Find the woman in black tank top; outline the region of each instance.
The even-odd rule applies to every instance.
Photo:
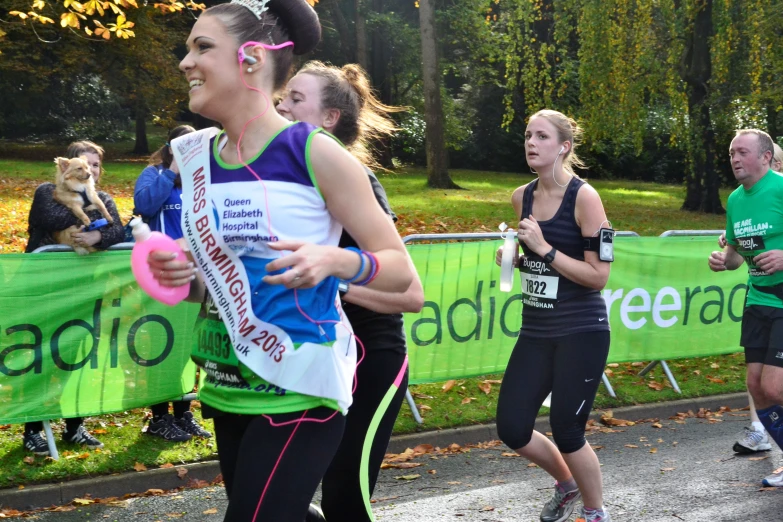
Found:
[[[522,281],[523,307],[522,328],[503,380],[498,403],[497,425],[500,438],[520,455],[539,465],[556,479],[555,495],[543,506],[541,522],[557,522],[568,519],[580,499],[585,500],[578,521],[605,522],[611,519],[603,507],[602,478],[598,459],[584,437],[584,430],[608,355],[609,345],[609,327],[606,306],[600,293],[608,279],[610,267],[593,249],[598,242],[584,239],[598,236],[600,229],[609,225],[598,192],[573,174],[573,165],[583,166],[574,152],[581,130],[575,121],[556,111],[544,110],[531,116],[525,135],[525,151],[528,164],[538,175],[538,179],[516,190],[512,197],[512,204],[519,219],[518,236],[523,253],[518,262]],[[552,396],[550,418],[554,442],[533,429],[537,413],[549,392]]]

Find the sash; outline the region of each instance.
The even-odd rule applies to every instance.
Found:
[[[331,345],[307,342],[295,346],[290,336],[280,327],[257,318],[253,311],[251,289],[247,273],[240,258],[223,240],[208,202],[210,175],[210,140],[219,131],[212,128],[181,136],[172,141],[172,149],[182,177],[182,229],[201,274],[231,338],[234,352],[238,360],[263,379],[277,386],[297,393],[335,400],[344,414],[352,401],[352,386],[356,363],[356,346],[350,325],[343,313],[336,295],[335,302],[343,326],[335,325],[335,341]]]

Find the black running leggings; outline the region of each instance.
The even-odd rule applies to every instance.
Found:
[[[191,406],[191,401],[172,401],[174,418],[182,418],[185,412],[189,411]],[[150,408],[154,417],[160,417],[169,413],[169,402],[165,402],[153,405]]]
[[[368,476],[370,497],[374,489],[382,462],[390,440],[394,424],[407,390],[408,375],[407,371],[391,401],[383,413],[377,431],[370,431],[371,421],[380,408],[382,400],[396,379],[405,360],[405,352],[398,350],[377,350],[369,349],[357,370],[357,385],[346,421],[345,432],[337,453],[323,478],[322,489],[322,509],[328,522],[368,522],[373,520],[366,507],[369,503],[369,497],[366,502],[359,487],[362,475]],[[366,437],[371,437],[368,468],[364,469],[360,467]]]
[[[341,440],[346,418],[338,412],[328,422],[320,423],[307,421],[280,427],[271,426],[269,420],[262,416],[226,414],[215,417],[214,421],[220,466],[229,502],[224,522],[302,522],[305,518],[309,504]],[[334,410],[320,407],[306,412],[306,417],[324,419],[333,414]],[[299,419],[304,412],[269,415],[277,423]],[[281,453],[281,458],[261,503],[262,493]],[[290,437],[290,444],[283,450]]]
[[[586,442],[584,436],[585,428],[598,387],[601,381],[609,350],[610,335],[607,331],[574,334],[553,338],[534,338],[521,333],[512,353],[500,390],[497,411],[497,428],[500,439],[511,448],[517,450],[527,445],[531,439],[537,414],[545,398],[551,392],[550,422],[554,440],[561,453],[572,453],[582,448]]]

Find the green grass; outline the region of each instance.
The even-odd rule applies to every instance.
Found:
[[[137,462],[151,468],[168,463],[177,464],[215,458],[214,442],[197,440],[179,444],[167,443],[140,433],[143,422],[143,410],[97,417],[86,422],[90,429],[107,430],[99,436],[106,445],[105,452],[91,452],[83,459],[84,452],[63,445],[61,449],[73,451],[58,462],[36,459],[32,464],[24,463],[25,454],[21,448],[21,426],[0,427],[0,487],[60,480],[132,470]],[[515,222],[509,199],[513,189],[531,180],[533,175],[452,170],[453,179],[467,190],[439,190],[427,188],[424,169],[405,169],[380,176],[399,219],[398,229],[402,235],[427,232],[472,232],[495,231],[500,221]],[[601,385],[595,407],[606,408],[733,392],[744,390],[744,361],[741,354],[718,357],[670,361],[671,368],[683,392],[681,396],[675,393],[663,378],[659,367],[642,379],[636,375],[643,365],[622,364],[610,369],[613,374],[610,378],[618,397],[611,399]],[[643,235],[657,235],[668,229],[722,229],[726,218],[680,211],[686,190],[682,186],[635,182],[598,180],[592,183],[601,195],[609,218],[617,230],[631,230]],[[416,424],[408,407],[404,404],[395,426],[395,433],[400,434],[493,422],[499,385],[492,383],[489,395],[478,388],[483,380],[502,380],[502,374],[461,380],[448,392],[442,391],[443,383],[412,386],[411,390],[422,411],[424,422],[422,426]],[[5,209],[6,220],[0,221],[0,246],[3,252],[20,251],[24,244],[26,216],[35,186],[53,178],[53,166],[48,158],[44,161],[0,160],[0,209]],[[107,162],[100,188],[113,195],[123,218],[129,217],[132,206],[133,183],[144,166],[143,162]],[[724,205],[730,189],[720,191]],[[659,391],[648,386],[652,381],[663,387]],[[11,214],[17,221],[16,226],[9,226]],[[474,398],[464,405],[465,398]]]
[[[8,425],[0,427],[0,488],[46,482],[50,482],[130,471],[139,463],[150,469],[170,463],[176,465],[203,460],[217,458],[217,450],[214,439],[193,439],[185,443],[166,442],[160,438],[143,434],[141,430],[145,423],[145,411],[141,409],[86,419],[85,426],[105,445],[102,450],[89,451],[75,445],[62,442],[62,422],[57,420],[52,423],[60,457],[59,461],[41,457],[34,457],[22,448],[23,425]],[[212,420],[201,424],[213,433]],[[194,413],[201,423],[199,408]]]

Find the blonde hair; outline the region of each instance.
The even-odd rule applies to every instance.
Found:
[[[309,74],[324,80],[320,95],[320,105],[323,110],[336,109],[341,113],[331,133],[340,140],[357,159],[367,166],[374,169],[380,167],[374,159],[372,153],[371,142],[391,136],[399,129],[394,121],[389,117],[389,113],[405,111],[407,107],[396,107],[383,104],[374,94],[367,74],[358,64],[348,64],[340,68],[317,61],[309,61],[296,74]]]
[[[563,155],[563,169],[573,176],[576,176],[574,166],[585,170],[586,166],[576,153],[576,148],[582,142],[583,129],[574,119],[554,110],[545,109],[537,112],[530,117],[529,121],[539,117],[545,119],[553,125],[557,132],[559,142],[571,142],[571,149]]]
[[[781,164],[781,169],[783,169],[783,150],[777,143],[773,143],[774,156],[773,159],[773,164],[777,162]]]

